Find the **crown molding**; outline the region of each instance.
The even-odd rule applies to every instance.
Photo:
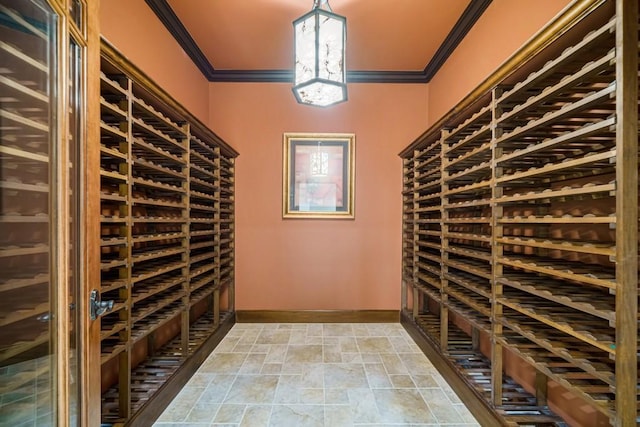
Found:
[[[194,63],[208,80],[212,79],[215,72],[214,68],[200,49],[195,41],[191,36],[186,28],[177,16],[166,0],[144,0],[174,38],[184,50]]]
[[[452,29],[438,49],[424,70],[425,80],[429,82],[446,61],[476,22],[491,3],[493,0],[472,0],[462,14]]]
[[[293,72],[290,70],[215,70],[213,77],[208,80],[214,82],[246,82],[291,83],[293,80]]]
[[[271,83],[276,82],[293,83],[293,70],[216,70],[206,57],[188,31],[172,9],[166,0],[144,0],[147,4],[192,60],[208,81],[215,82],[260,82]],[[428,83],[441,67],[493,0],[471,0],[471,1],[423,71],[367,71],[355,70],[347,72],[347,83]]]
[[[423,83],[428,83],[428,82],[423,71],[354,71],[347,71],[347,83]]]
[[[216,70],[208,81],[215,82],[258,82],[281,83],[293,83],[293,70]],[[427,83],[424,73],[421,71],[347,71],[347,83]]]

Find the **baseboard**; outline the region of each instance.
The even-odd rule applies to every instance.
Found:
[[[399,323],[400,319],[400,310],[236,310],[236,322],[241,323]]]

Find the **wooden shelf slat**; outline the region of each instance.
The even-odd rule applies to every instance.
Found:
[[[615,246],[607,242],[595,242],[575,241],[552,239],[526,238],[515,237],[504,237],[496,239],[498,243],[505,245],[524,246],[548,249],[554,249],[564,251],[584,253],[609,256],[611,257],[615,256]]]
[[[580,264],[567,262],[560,259],[549,259],[538,257],[526,257],[510,255],[496,258],[499,263],[520,269],[540,273],[554,277],[584,283],[614,290],[616,286],[615,277],[615,273],[601,266],[595,268]]]
[[[140,108],[152,117],[158,120],[170,128],[175,132],[179,133],[184,137],[186,137],[186,133],[182,126],[179,125],[163,115],[150,105],[145,102],[142,98],[133,95],[133,99],[134,107]]]
[[[584,316],[574,315],[570,316],[566,311],[559,310],[559,306],[548,303],[542,304],[542,302],[530,298],[526,301],[511,296],[500,298],[498,302],[503,305],[509,308],[549,326],[581,340],[593,346],[598,349],[609,353],[615,356],[615,339],[611,332],[614,329],[609,327],[608,322],[603,322],[597,319],[590,319]]]

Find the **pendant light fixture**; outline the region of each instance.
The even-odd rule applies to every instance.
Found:
[[[324,107],[336,104],[347,100],[345,55],[346,41],[346,18],[333,12],[327,0],[314,0],[313,9],[293,22],[294,30],[295,59],[294,82],[293,91],[299,103]]]

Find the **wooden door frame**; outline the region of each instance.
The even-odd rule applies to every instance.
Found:
[[[82,0],[84,31],[78,31],[73,27],[69,7],[71,0],[48,0],[50,5],[60,18],[56,50],[58,54],[58,91],[56,124],[58,128],[59,159],[68,159],[68,144],[65,137],[68,133],[68,65],[69,41],[73,37],[83,49],[81,84],[82,101],[81,106],[82,136],[77,147],[80,171],[77,191],[81,214],[78,220],[79,232],[76,242],[70,242],[67,219],[72,212],[68,212],[69,178],[67,171],[61,170],[62,184],[58,185],[56,197],[60,208],[54,225],[58,239],[54,247],[61,262],[56,267],[57,287],[53,302],[56,314],[56,336],[54,344],[56,348],[55,397],[57,425],[67,425],[70,413],[69,374],[69,304],[66,286],[69,275],[68,251],[70,243],[78,245],[80,288],[76,297],[76,307],[78,318],[77,348],[78,352],[78,426],[97,426],[101,423],[100,356],[100,320],[90,321],[89,298],[92,289],[100,287],[100,200],[99,195],[100,177],[99,173],[100,161],[99,125],[100,109],[100,61],[99,0]],[[64,160],[59,160],[59,167],[63,168]]]
[[[85,143],[83,147],[84,167],[82,174],[84,187],[81,196],[81,202],[84,207],[83,226],[83,262],[82,269],[83,275],[79,300],[81,304],[80,310],[81,328],[80,332],[81,348],[85,350],[81,368],[82,378],[80,389],[80,402],[82,413],[81,426],[98,426],[101,421],[101,395],[100,320],[91,321],[89,313],[89,297],[92,289],[100,287],[100,174],[100,132],[99,128],[100,118],[100,57],[99,0],[89,0],[85,3],[86,9],[86,29],[87,45],[85,62],[86,106]]]

